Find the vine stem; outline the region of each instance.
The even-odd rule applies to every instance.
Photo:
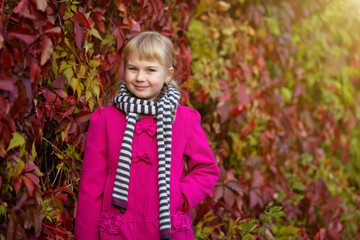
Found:
[[[0,12],[3,12],[4,4],[4,0],[2,0],[2,2]],[[0,21],[2,21],[2,14],[0,14]]]
[[[66,157],[66,155],[52,143],[50,141],[43,137],[42,139],[49,143],[52,147],[53,147],[60,153],[65,157]]]

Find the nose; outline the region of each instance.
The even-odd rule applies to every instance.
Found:
[[[145,75],[144,71],[139,70],[136,77],[136,81],[140,82],[145,81]]]

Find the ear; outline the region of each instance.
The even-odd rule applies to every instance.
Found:
[[[174,72],[174,68],[172,67],[170,67],[169,70],[169,75],[167,80],[166,83],[169,83],[171,79]]]

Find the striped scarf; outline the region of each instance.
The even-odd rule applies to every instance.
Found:
[[[139,115],[145,114],[150,115],[154,115],[157,119],[157,133],[158,155],[158,176],[159,198],[159,207],[160,231],[161,239],[170,239],[171,226],[170,219],[170,178],[172,123],[175,118],[177,106],[180,98],[180,93],[170,85],[164,95],[157,101],[149,101],[137,98],[130,94],[124,83],[120,86],[120,93],[111,101],[115,106],[126,114],[126,127],[121,147],[112,197],[112,203],[120,208],[121,212],[125,212],[127,207],[131,157],[132,155],[132,142],[135,125]]]

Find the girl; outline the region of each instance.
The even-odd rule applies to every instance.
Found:
[[[172,41],[157,32],[143,32],[130,39],[123,51],[125,78],[120,88],[120,92],[113,100],[113,105],[95,111],[91,118],[86,143],[75,225],[75,239],[91,240],[104,239],[108,240],[157,239],[177,239],[188,240],[194,238],[191,226],[192,221],[188,212],[210,194],[219,176],[219,170],[200,124],[200,116],[198,112],[190,108],[178,105],[180,94],[177,86],[172,77],[174,70],[172,66],[174,51]]]

